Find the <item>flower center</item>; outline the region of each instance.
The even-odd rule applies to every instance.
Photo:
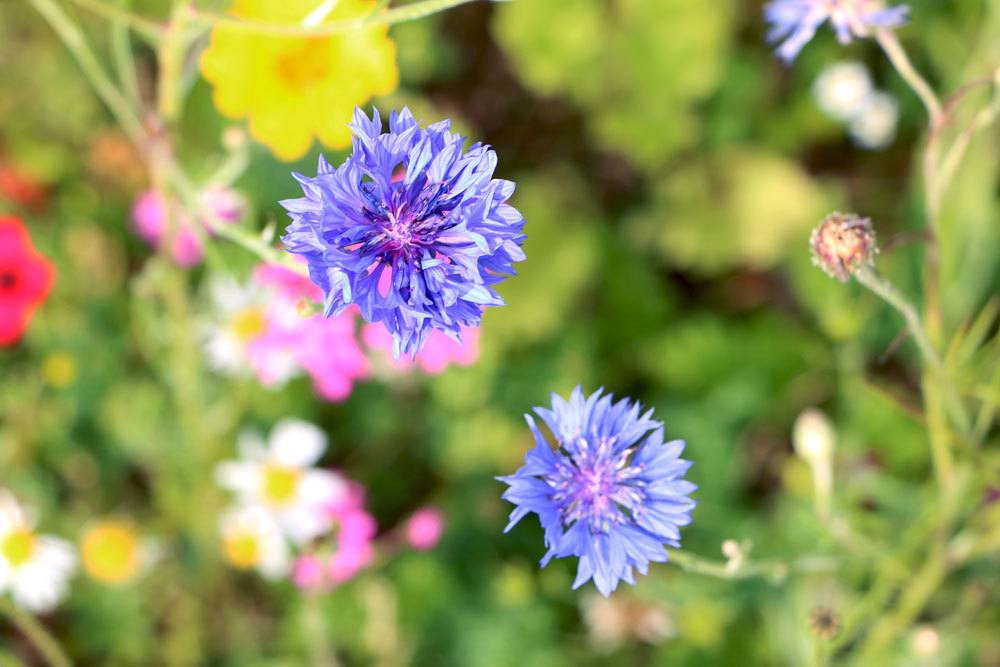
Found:
[[[247,308],[235,314],[230,323],[229,328],[233,335],[240,341],[244,343],[249,342],[264,331],[266,325],[263,312],[257,308]]]
[[[259,562],[260,554],[260,546],[256,535],[249,533],[239,533],[226,537],[224,541],[224,550],[227,561],[232,565],[240,569],[251,569]]]
[[[87,572],[97,580],[113,583],[129,580],[138,570],[138,542],[135,534],[129,526],[115,522],[97,526],[87,534],[82,545],[83,561]]]
[[[556,473],[547,477],[548,484],[555,490],[553,499],[560,507],[563,523],[568,527],[581,520],[587,521],[593,532],[607,532],[612,524],[622,524],[632,521],[639,510],[645,495],[642,489],[643,483],[636,478],[642,471],[641,466],[634,466],[629,463],[635,449],[630,448],[617,452],[614,448],[614,439],[601,439],[595,448],[587,439],[581,438],[562,449],[569,454],[556,466]]]
[[[29,561],[34,553],[36,539],[33,533],[25,528],[17,528],[8,534],[0,545],[0,552],[12,567],[17,568]]]
[[[263,490],[265,498],[273,504],[278,505],[287,503],[295,496],[301,471],[294,469],[270,464],[265,467],[263,478]]]
[[[277,59],[277,69],[278,77],[290,88],[296,91],[301,92],[323,81],[329,77],[331,70],[331,58],[330,37],[314,37],[303,40],[298,40],[284,51]]]
[[[18,274],[12,270],[0,270],[0,291],[13,291],[18,285]]]

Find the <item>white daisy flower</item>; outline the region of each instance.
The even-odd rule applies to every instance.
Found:
[[[20,506],[8,492],[0,489],[0,593],[9,591],[17,604],[34,613],[44,613],[54,609],[67,593],[69,580],[75,571],[77,559],[73,545],[68,541],[51,536],[35,534],[35,517]]]
[[[849,132],[856,144],[865,149],[876,150],[884,148],[891,144],[895,138],[899,115],[898,104],[892,96],[883,92],[873,92],[867,98],[862,106],[854,117],[849,127]]]
[[[229,564],[237,569],[258,571],[265,578],[273,580],[282,578],[289,573],[292,561],[289,545],[280,527],[267,509],[259,506],[237,506],[226,511],[221,517],[220,526],[224,557]]]
[[[269,512],[290,540],[296,544],[303,544],[325,532],[329,525],[329,519],[324,514],[323,507],[347,495],[348,483],[340,476],[332,472],[311,467],[326,450],[326,435],[314,425],[302,421],[282,420],[274,427],[266,444],[259,434],[251,432],[242,433],[238,442],[240,460],[223,462],[216,468],[216,479],[221,486],[236,493],[239,504],[262,506]]]
[[[840,62],[828,66],[815,81],[813,88],[814,97],[819,107],[830,116],[838,120],[845,121],[852,119],[862,107],[873,90],[873,85],[867,66],[857,62]]]
[[[266,331],[268,318],[266,291],[253,280],[241,283],[229,276],[211,279],[208,289],[213,315],[212,320],[204,323],[202,327],[204,346],[209,366],[219,373],[236,376],[249,375],[255,370],[248,353],[251,342]],[[287,358],[273,355],[268,357],[267,375],[275,385],[280,385],[295,375],[298,368],[292,355],[288,353]]]

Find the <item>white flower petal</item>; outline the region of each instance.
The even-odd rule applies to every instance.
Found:
[[[269,442],[270,456],[271,460],[285,467],[302,468],[312,465],[320,458],[326,449],[326,435],[317,427],[307,422],[299,420],[287,419],[278,423],[272,430]]]
[[[349,490],[347,481],[340,475],[332,471],[324,470],[310,469],[303,474],[297,490],[296,502],[303,505],[314,507],[324,504],[334,503],[346,497]]]
[[[304,505],[297,505],[281,511],[277,516],[281,528],[290,541],[297,545],[302,545],[321,535],[329,529],[330,522],[322,513],[318,507],[312,507]]]
[[[241,458],[253,461],[265,461],[268,457],[268,449],[263,438],[259,432],[252,430],[244,430],[238,435],[237,448]]]
[[[260,464],[244,461],[224,461],[215,468],[215,479],[220,486],[236,493],[243,501],[256,500],[260,494],[262,473]]]

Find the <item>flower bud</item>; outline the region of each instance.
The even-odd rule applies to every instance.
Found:
[[[810,243],[814,264],[822,269],[829,275],[843,282],[847,282],[850,276],[866,265],[871,265],[875,256],[878,252],[875,235],[870,219],[859,217],[853,214],[832,213],[812,233]]]
[[[835,432],[828,418],[818,410],[811,408],[806,410],[797,418],[793,430],[793,444],[797,455],[808,463],[813,477],[815,509],[819,517],[824,520],[830,519],[833,489],[833,456],[835,441]]]
[[[814,408],[809,408],[800,414],[793,427],[793,443],[796,453],[807,462],[811,464],[828,460],[832,457],[835,438],[835,433],[833,427],[828,418],[824,413]]]

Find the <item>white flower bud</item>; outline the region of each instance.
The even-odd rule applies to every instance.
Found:
[[[796,453],[803,459],[811,464],[826,461],[832,458],[835,439],[835,433],[831,422],[824,413],[814,408],[809,408],[801,413],[796,420],[793,431],[793,442]]]

